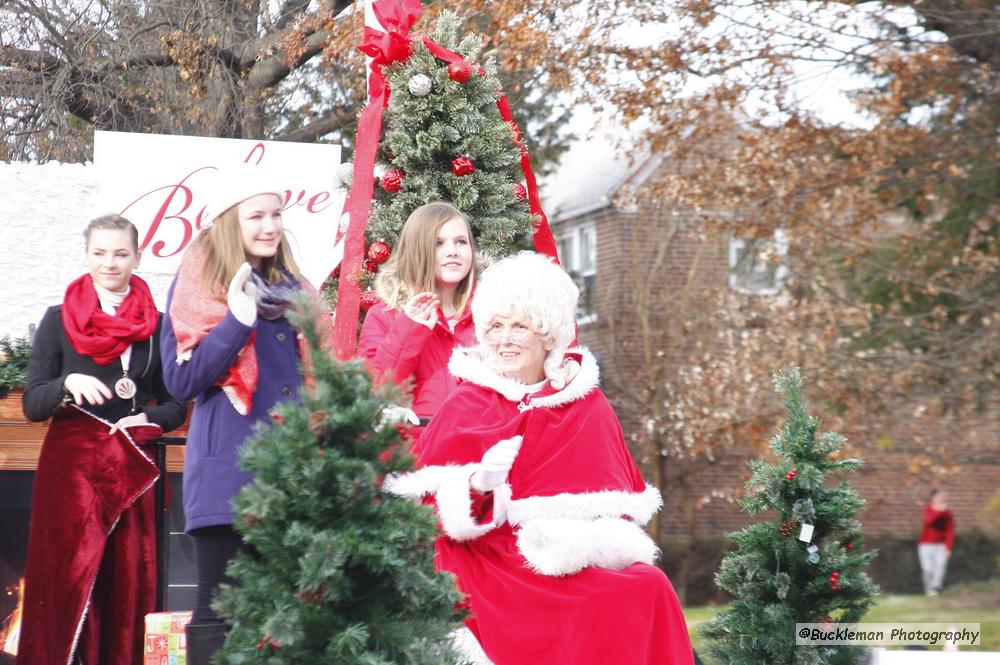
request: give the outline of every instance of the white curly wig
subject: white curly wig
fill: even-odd
[[[576,337],[575,313],[579,291],[570,276],[550,258],[533,252],[525,251],[498,261],[484,272],[477,285],[471,306],[477,339],[482,343],[485,331],[497,316],[522,316],[530,320],[535,331],[553,345],[544,362],[544,371],[547,378],[560,389],[564,385],[567,371],[563,364],[564,354]]]

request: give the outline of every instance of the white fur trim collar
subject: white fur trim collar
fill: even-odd
[[[541,407],[555,407],[571,403],[584,397],[599,386],[599,370],[595,357],[584,347],[577,347],[566,350],[566,354],[577,354],[581,356],[581,367],[577,374],[565,388],[553,394],[525,400],[529,387],[517,381],[499,375],[487,365],[480,351],[480,347],[455,348],[449,363],[449,371],[455,377],[495,391],[510,401],[521,402],[519,409],[523,411]]]

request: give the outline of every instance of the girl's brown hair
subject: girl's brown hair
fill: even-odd
[[[240,231],[238,204],[218,215],[209,227],[200,234],[196,241],[204,251],[204,262],[202,268],[202,279],[204,284],[214,292],[217,298],[224,300],[229,283],[241,265],[247,260]],[[275,257],[262,258],[260,271],[269,282],[281,281],[284,277],[278,269],[278,264],[282,265],[297,278],[301,279],[301,275],[284,232],[283,233]]]
[[[413,295],[423,292],[435,292],[437,239],[440,229],[449,221],[457,217],[464,221],[468,230],[473,264],[465,278],[458,284],[454,292],[452,305],[456,313],[463,311],[471,296],[475,281],[477,247],[468,221],[459,209],[447,202],[432,202],[416,208],[406,220],[394,253],[383,267],[376,280],[376,292],[391,310],[401,308]]]
[[[89,242],[92,231],[97,230],[112,230],[127,231],[132,239],[133,249],[138,253],[138,232],[136,227],[129,220],[118,214],[110,213],[92,219],[84,230],[83,234],[85,238],[85,247],[89,247]]]

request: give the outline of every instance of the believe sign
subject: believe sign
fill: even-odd
[[[263,170],[276,189],[284,194],[283,216],[285,233],[304,276],[318,288],[337,263],[333,251],[343,204],[344,192],[334,187],[334,175],[340,162],[340,145],[311,144],[96,131],[94,143],[94,164],[99,173],[101,210],[118,212],[138,227],[143,272],[175,273],[186,246],[211,221],[206,218],[206,206],[222,170],[243,163]]]

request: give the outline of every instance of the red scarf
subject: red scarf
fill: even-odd
[[[171,324],[177,340],[177,354],[179,358],[194,350],[203,338],[225,317],[229,310],[226,301],[217,299],[204,284],[201,277],[201,268],[204,262],[204,248],[195,241],[186,251],[179,268],[169,309]],[[217,383],[229,399],[235,410],[242,415],[247,415],[252,408],[252,398],[257,386],[258,368],[255,346],[255,332],[244,347],[237,355],[235,362]],[[318,291],[305,279],[299,278],[300,286],[311,297],[321,315],[315,325],[321,341],[327,350],[332,350],[332,324],[329,311]],[[306,370],[309,370],[309,351],[307,341],[300,334],[299,341],[300,357]]]
[[[78,353],[92,358],[98,365],[108,365],[117,360],[130,344],[148,339],[155,332],[159,317],[153,298],[146,282],[134,275],[129,278],[130,291],[112,316],[101,310],[99,298],[90,273],[75,280],[67,287],[62,308],[62,321],[70,343]]]

